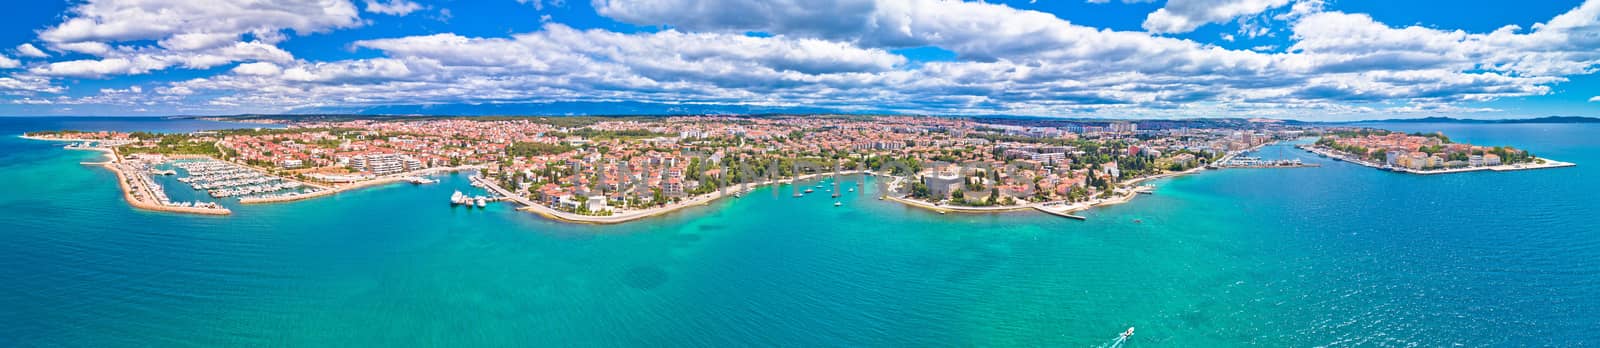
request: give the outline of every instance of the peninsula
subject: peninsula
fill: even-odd
[[[1442,133],[1416,133],[1410,134],[1370,128],[1336,128],[1327,130],[1325,135],[1313,144],[1303,145],[1299,147],[1322,156],[1385,170],[1415,174],[1442,174],[1481,171],[1507,171],[1567,167],[1576,164],[1537,157],[1527,151],[1505,146],[1486,146],[1454,142]]]

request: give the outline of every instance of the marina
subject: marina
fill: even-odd
[[[1319,167],[1319,164],[1310,163],[1306,163],[1299,159],[1268,160],[1264,160],[1258,157],[1241,156],[1229,159],[1218,163],[1211,167],[1216,168],[1292,168]]]
[[[177,180],[188,185],[194,190],[204,192],[213,198],[232,198],[236,197],[251,198],[288,197],[313,193],[321,189],[299,182],[286,179],[232,163],[212,160],[174,161],[171,166],[181,169],[187,174]]]

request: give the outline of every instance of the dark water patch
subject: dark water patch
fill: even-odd
[[[655,266],[637,266],[630,269],[623,274],[623,282],[631,288],[642,290],[650,290],[664,284],[669,280],[669,276],[667,272],[659,267]]]
[[[945,281],[958,283],[971,280],[993,271],[1002,265],[1005,253],[986,246],[975,246],[961,250],[955,263],[955,267],[945,277]]]
[[[673,236],[673,240],[677,242],[684,243],[692,243],[701,241],[704,238],[698,234],[688,233],[681,233]]]

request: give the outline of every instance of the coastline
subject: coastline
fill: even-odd
[[[479,182],[495,195],[523,206],[516,209],[538,214],[549,219],[571,223],[614,224],[629,222],[673,212],[690,206],[703,205],[727,196],[720,190],[661,206],[635,210],[627,210],[607,216],[591,216],[562,211],[519,196],[491,181],[473,177],[474,182]],[[1130,202],[1139,194],[1140,188],[1117,189],[1115,196],[1067,204],[1063,200],[1006,206],[992,206],[980,207],[939,205],[896,196],[892,187],[883,197],[905,205],[945,213],[951,212],[981,214],[1005,213],[1029,210],[1082,219],[1069,213]],[[453,167],[441,167],[394,174],[344,185],[325,186],[304,183],[322,190],[306,194],[260,198],[240,198],[239,204],[265,204],[289,202],[323,197],[362,188],[402,182],[412,177],[438,173],[482,169],[475,164]],[[736,189],[734,195],[743,194],[764,186],[798,182],[836,173],[812,173],[790,178],[754,183],[747,189]],[[1121,182],[1119,186],[1129,187],[1150,180],[1193,174],[1207,170],[1203,165],[1192,169],[1136,178]],[[136,202],[147,209],[204,214],[228,214],[210,208],[172,207],[144,202]],[[24,135],[28,139],[69,142],[80,141],[104,141],[91,139],[63,139],[31,137]],[[1222,160],[1244,153],[1256,150],[1273,142],[1260,144],[1249,149],[1226,154]],[[883,175],[863,170],[840,171],[837,175]],[[195,155],[172,155],[174,159],[196,158],[218,160],[209,156]],[[107,152],[116,160],[114,152],[104,148],[82,148]],[[123,174],[113,165],[105,165],[118,173],[120,182]],[[124,188],[130,202],[138,201]],[[896,177],[895,182],[905,179]]]
[[[45,141],[77,142],[103,142],[108,141],[103,139],[92,139],[70,138],[50,138],[31,136],[24,134],[18,135],[18,137],[22,139]]]
[[[362,188],[404,181],[412,176],[425,175],[441,172],[481,169],[481,166],[467,166],[431,168],[410,172],[394,174],[378,178],[352,183],[348,185],[331,187],[309,183],[284,177],[279,177],[284,180],[292,180],[306,185],[324,189],[319,191],[303,195],[263,198],[240,198],[240,204],[263,204],[295,201],[320,197]],[[187,207],[173,206],[143,201],[136,196],[133,188],[129,186],[127,174],[118,166],[120,160],[113,149],[101,147],[85,147],[72,149],[103,152],[111,159],[105,162],[93,163],[86,162],[83,164],[95,164],[110,170],[116,175],[125,199],[131,205],[137,208],[149,210],[206,215],[228,215],[232,213],[228,208]],[[66,138],[47,138],[28,136],[24,134],[20,138],[32,140],[67,142],[97,142],[105,140]],[[171,159],[207,159],[217,161],[223,160],[203,155],[167,155]],[[250,167],[254,170],[260,169]]]
[[[83,162],[87,164],[97,165],[111,171],[115,174],[118,185],[124,199],[129,205],[138,209],[178,213],[205,215],[231,215],[231,210],[223,208],[189,207],[164,205],[157,202],[148,202],[139,197],[154,195],[149,191],[155,188],[143,187],[144,191],[142,195],[137,192],[137,188],[130,186],[128,174],[119,166],[121,160],[117,155],[114,149],[101,147],[71,148],[71,150],[84,150],[101,152],[107,156],[109,160],[97,163]],[[21,135],[20,138],[32,140],[69,142],[96,142],[104,140],[56,138],[44,138]]]
[[[110,170],[115,174],[124,198],[132,207],[149,210],[204,215],[229,215],[233,212],[226,208],[215,208],[171,206],[158,203],[147,202],[139,198],[135,193],[135,189],[129,186],[127,176],[118,166],[116,162],[106,162],[99,165]],[[146,190],[154,188],[145,187]],[[149,196],[148,191],[144,195]]]
[[[488,180],[481,180],[482,184],[497,196],[504,197],[523,206],[517,209],[540,215],[553,220],[572,223],[603,224],[615,224],[628,222],[669,213],[685,208],[709,203],[725,196],[720,190],[662,206],[622,212],[607,216],[589,216],[562,211],[533,201],[512,192]],[[753,183],[749,190],[739,189],[731,191],[741,195],[761,187],[810,179],[823,175],[831,175],[835,173],[812,173],[793,178],[773,180],[758,183]],[[873,175],[870,171],[853,170],[837,172],[837,175],[854,175],[858,174]]]
[[[1536,161],[1542,160],[1546,163],[1523,163],[1473,167],[1430,170],[1415,170],[1407,168],[1391,167],[1382,164],[1361,159],[1330,149],[1326,149],[1311,145],[1296,146],[1305,151],[1342,161],[1377,169],[1409,174],[1422,175],[1450,174],[1483,171],[1503,172],[1512,171],[1558,168],[1576,166],[1576,163],[1559,161],[1546,158],[1534,157]]]
[[[348,191],[375,186],[403,182],[415,176],[429,175],[444,172],[450,172],[481,169],[481,166],[471,165],[464,165],[455,167],[442,167],[430,168],[409,172],[392,174],[381,177],[351,183],[341,186],[337,185],[331,186],[314,185],[307,183],[306,184],[324,189],[311,193],[289,196],[283,196],[259,198],[243,198],[239,199],[239,204],[263,204],[289,202],[322,197]]]
[[[906,205],[931,210],[942,214],[950,212],[976,214],[1006,213],[1027,210],[1038,210],[1045,213],[1079,219],[1083,218],[1071,215],[1071,213],[1087,210],[1093,208],[1127,203],[1133,200],[1139,193],[1139,188],[1119,189],[1124,192],[1108,198],[1095,198],[1085,201],[1068,204],[1064,201],[1050,201],[1019,205],[995,207],[977,207],[937,205],[930,203],[887,194],[886,198]],[[1171,172],[1135,178],[1119,183],[1120,186],[1134,186],[1146,181],[1194,174],[1209,170],[1204,166],[1198,166],[1187,170],[1178,172]],[[1224,155],[1222,161],[1239,154],[1257,150],[1272,143],[1266,143],[1248,149]]]

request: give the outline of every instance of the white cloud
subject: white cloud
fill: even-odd
[[[1389,26],[1364,15],[1322,11],[1319,1],[1300,0],[1279,16],[1264,14],[1291,1],[1255,1],[1253,6],[1208,8],[1188,23],[1240,20],[1244,36],[1264,34],[1267,26],[1288,24],[1288,47],[1264,46],[1238,50],[1144,32],[1107,30],[1074,24],[1050,14],[979,2],[920,0],[596,0],[599,13],[630,24],[662,27],[656,32],[622,33],[546,22],[539,31],[496,37],[475,37],[453,33],[361,40],[348,46],[379,57],[325,61],[299,59],[277,47],[293,23],[271,22],[257,31],[181,30],[148,35],[135,44],[114,40],[44,41],[48,49],[94,56],[30,65],[25,74],[36,91],[52,89],[47,78],[92,78],[184,67],[199,69],[238,64],[217,75],[149,86],[150,93],[104,93],[98,97],[56,100],[59,104],[98,103],[155,104],[229,112],[266,112],[319,107],[360,107],[396,104],[478,104],[568,101],[611,101],[813,107],[914,112],[1130,116],[1293,116],[1423,112],[1496,112],[1462,105],[1501,98],[1546,94],[1571,75],[1593,73],[1600,64],[1600,39],[1596,39],[1596,5],[1592,2],[1530,29],[1511,27],[1487,33]],[[955,52],[958,60],[910,63],[891,49],[932,46]],[[1171,16],[1196,2],[1167,2]],[[347,26],[332,24],[307,30],[331,30]]]
[[[88,59],[57,62],[34,68],[32,72],[42,75],[51,76],[86,77],[100,77],[115,74],[139,74],[167,66],[153,61],[141,59],[136,61],[125,58],[108,58],[106,59]]]
[[[103,77],[109,75],[143,74],[176,66],[193,69],[204,69],[240,61],[257,61],[286,62],[294,60],[292,55],[273,45],[253,41],[227,43],[223,46],[191,51],[173,50],[150,47],[121,49],[104,55],[108,58],[76,60],[55,62],[32,68],[31,72],[47,76],[80,77]]]
[[[279,74],[283,71],[278,65],[267,62],[256,62],[250,63],[241,64],[233,69],[232,72],[239,75],[262,76],[274,76]]]
[[[1349,63],[1374,65],[1368,68],[1399,69],[1444,68],[1461,71],[1488,70],[1527,76],[1562,76],[1594,73],[1600,64],[1600,36],[1593,34],[1600,30],[1600,1],[1590,1],[1545,23],[1535,24],[1530,32],[1512,24],[1489,33],[1470,33],[1459,30],[1448,31],[1417,26],[1395,28],[1376,21],[1367,15],[1336,12],[1324,12],[1307,15],[1292,26],[1294,43],[1289,50]]]
[[[423,9],[425,7],[409,0],[390,0],[386,2],[379,0],[365,0],[365,10],[369,12],[397,16],[404,16],[410,13]]]
[[[330,29],[354,27],[360,24],[355,7],[347,0],[260,0],[90,0],[70,8],[65,22],[40,32],[40,40],[56,43],[91,41],[111,42],[146,39],[159,40],[178,34],[200,32],[237,34],[288,29],[304,34],[325,31]]]
[[[1142,26],[1145,30],[1156,33],[1186,33],[1206,24],[1227,22],[1236,18],[1258,14],[1270,9],[1287,5],[1290,0],[1168,0],[1164,7],[1148,15]]]
[[[73,42],[69,43],[51,44],[52,49],[67,52],[81,53],[100,56],[108,54],[114,50],[110,45],[99,42]]]
[[[4,55],[0,55],[0,69],[8,69],[15,68],[21,65],[19,61],[8,57]]]
[[[546,5],[553,7],[559,7],[564,6],[566,0],[515,0],[519,3],[524,4],[530,4],[537,10],[543,10]]]
[[[44,58],[49,56],[49,55],[33,45],[28,43],[17,45],[16,50],[18,54],[24,57],[39,58]]]
[[[0,94],[13,95],[31,95],[39,93],[60,93],[64,88],[52,84],[48,79],[29,75],[13,75],[6,77],[0,77]]]
[[[347,0],[129,0],[124,1],[90,0],[71,7],[62,22],[39,32],[39,39],[54,50],[92,55],[100,58],[53,62],[31,69],[34,73],[50,76],[77,77],[98,77],[127,74],[143,74],[175,67],[203,69],[241,61],[259,61],[282,62],[294,60],[292,55],[276,46],[284,37],[284,30],[307,34],[362,25],[354,5]],[[155,45],[136,43],[155,40]],[[394,6],[405,7],[403,3],[389,3]]]
[[[1590,102],[1600,102],[1600,96],[1594,96],[1587,100]]]

